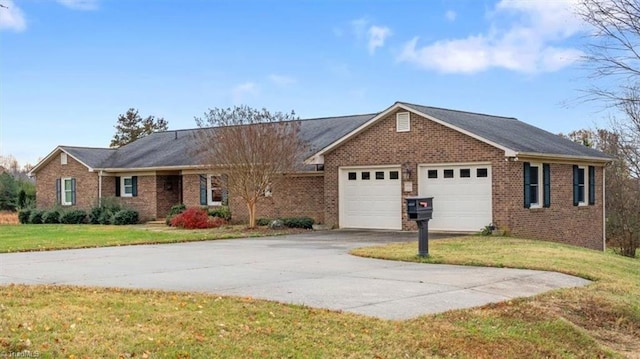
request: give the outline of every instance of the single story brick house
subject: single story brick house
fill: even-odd
[[[604,167],[611,159],[602,153],[512,118],[397,102],[380,113],[300,120],[300,136],[308,143],[304,171],[284,174],[286,180],[258,203],[258,217],[307,216],[334,228],[413,230],[416,226],[405,214],[405,196],[433,196],[434,214],[429,226],[432,231],[477,232],[490,223],[516,236],[562,242],[602,250],[605,246]],[[222,173],[217,173],[193,157],[193,134],[198,128],[154,133],[117,149],[58,146],[31,170],[36,179],[37,205],[41,209],[59,205],[89,209],[97,203],[99,198],[112,197],[137,210],[143,220],[163,219],[172,205],[182,203],[188,206],[218,206],[228,201],[235,219],[247,218],[246,206],[220,186]]]

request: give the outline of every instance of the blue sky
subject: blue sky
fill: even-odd
[[[579,90],[589,85],[579,60],[586,29],[572,14],[571,0],[523,0],[339,1],[71,0],[0,0],[6,8],[0,8],[0,156],[14,155],[21,164],[35,163],[59,145],[107,147],[114,133],[116,118],[133,106],[143,114],[166,118],[170,129],[195,128],[194,116],[200,116],[209,108],[243,104],[280,111],[294,111],[303,118],[378,112],[398,101],[513,117],[555,133],[606,124],[607,115],[598,104],[581,102]]]

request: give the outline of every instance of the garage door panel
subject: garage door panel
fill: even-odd
[[[399,172],[400,168],[390,167],[388,168],[373,168],[341,169],[340,176],[340,196],[339,200],[340,210],[340,227],[345,228],[395,229],[401,229],[401,187],[399,178],[391,179],[391,172]],[[369,179],[363,179],[363,172],[369,172]],[[349,177],[349,173],[355,173],[355,178]]]
[[[433,204],[434,208],[433,217],[429,224],[430,229],[438,230],[478,231],[492,221],[491,192],[491,167],[487,164],[469,164],[465,165],[421,166],[419,189],[420,195],[434,197]],[[445,170],[453,170],[453,178],[444,178]],[[462,173],[469,177],[461,177]]]

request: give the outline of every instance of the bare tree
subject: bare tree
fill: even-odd
[[[205,113],[203,118],[195,118],[197,125],[202,129],[196,132],[195,139],[198,155],[206,165],[216,168],[225,174],[223,183],[232,195],[240,197],[246,204],[249,214],[248,227],[253,228],[256,224],[256,204],[264,194],[284,179],[283,175],[298,170],[302,164],[304,144],[299,137],[300,122],[293,111],[288,114],[277,112],[272,113],[265,109],[259,110],[246,106],[236,106],[228,109],[214,108]]]
[[[590,100],[602,101],[606,106],[617,109],[621,116],[611,120],[611,131],[598,130],[598,138],[600,149],[614,157],[615,161],[607,168],[607,234],[612,243],[617,243],[627,247],[619,251],[624,255],[635,256],[640,230],[640,152],[640,0],[579,0],[577,14],[592,27],[591,37],[586,47],[585,64],[591,72],[591,87],[586,89]]]
[[[116,131],[109,147],[119,147],[125,145],[154,132],[155,131],[166,131],[168,128],[168,122],[163,118],[156,118],[153,116],[149,116],[143,119],[139,114],[137,109],[131,108],[124,114],[120,114],[117,120]]]

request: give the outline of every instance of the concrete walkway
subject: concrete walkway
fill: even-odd
[[[54,284],[136,288],[205,292],[226,295],[238,295],[350,312],[388,319],[403,319],[460,308],[467,308],[541,293],[555,288],[581,286],[591,283],[586,280],[558,273],[529,270],[407,263],[354,257],[346,253],[352,248],[394,241],[416,240],[416,233],[388,232],[327,231],[266,238],[226,240],[173,244],[117,247],[40,252],[0,254],[0,283]]]

